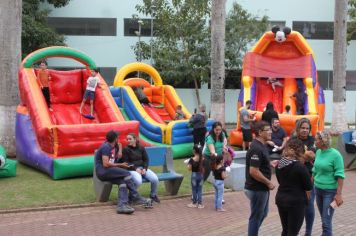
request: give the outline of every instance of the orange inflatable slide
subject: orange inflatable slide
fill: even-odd
[[[278,32],[284,34],[282,31],[276,32],[269,31],[264,34],[251,51],[244,56],[241,84],[241,90],[238,99],[237,108],[237,127],[231,132],[230,141],[231,145],[242,145],[242,133],[240,127],[240,120],[239,111],[249,99],[252,103],[251,112],[256,112],[256,119],[260,120],[267,103],[272,102],[276,111],[279,115],[281,125],[289,135],[294,129],[296,121],[302,117],[306,117],[311,121],[313,134],[324,128],[324,122],[325,102],[323,90],[319,84],[315,65],[313,52],[304,38],[299,32],[293,31],[286,33],[283,40],[278,39]],[[291,96],[296,93],[298,88],[303,89],[307,96],[304,106],[304,114],[297,115],[296,101]],[[283,86],[276,86],[274,91],[271,84],[267,82],[268,78],[276,78]],[[284,109],[287,104],[291,107],[291,114],[284,114]]]

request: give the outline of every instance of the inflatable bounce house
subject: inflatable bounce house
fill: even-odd
[[[42,171],[46,173],[54,179],[60,179],[79,176],[91,175],[93,170],[93,153],[105,140],[106,133],[110,130],[119,131],[121,143],[126,143],[126,134],[132,132],[138,134],[139,123],[135,121],[126,121],[117,107],[103,78],[98,74],[100,81],[100,87],[96,87],[94,105],[95,110],[93,119],[88,119],[80,114],[80,106],[86,86],[87,79],[90,75],[90,69],[96,68],[94,61],[82,52],[66,47],[48,47],[36,51],[28,55],[22,62],[19,72],[19,86],[21,102],[17,109],[16,122],[16,139],[17,157],[19,161]],[[39,69],[34,68],[34,64],[49,57],[56,57],[73,59],[83,64],[87,68],[68,71],[48,70],[50,79],[49,84],[51,107],[48,108],[37,78]],[[89,104],[84,105],[84,113],[89,111]]]
[[[230,141],[232,145],[242,145],[242,135],[240,127],[240,122],[239,111],[249,99],[252,103],[251,108],[251,112],[256,114],[257,120],[260,120],[267,103],[272,102],[276,111],[279,115],[281,125],[289,135],[294,130],[296,120],[306,116],[311,122],[313,135],[319,130],[323,130],[324,122],[325,103],[323,90],[319,84],[314,58],[313,52],[304,38],[299,32],[293,31],[286,27],[282,31],[277,25],[269,32],[265,33],[252,49],[244,56],[241,84],[241,89],[238,100],[237,128],[231,132]],[[298,88],[303,91],[306,95],[304,106],[304,114],[297,114],[296,109],[296,102],[293,96],[297,92]],[[273,88],[267,78],[272,78],[278,81],[281,85]],[[286,105],[291,106],[291,114],[283,114]]]
[[[7,159],[6,156],[6,151],[4,147],[0,146],[0,178],[11,177],[15,177],[16,175],[16,171],[17,163],[15,160]]]
[[[162,146],[171,145],[174,158],[186,157],[192,154],[193,141],[192,130],[188,125],[188,120],[191,116],[191,114],[184,105],[173,87],[162,83],[162,79],[156,69],[149,65],[144,63],[132,63],[126,65],[119,70],[114,79],[114,85],[110,90],[117,104],[120,108],[127,120],[136,120],[140,122],[140,138],[142,143],[146,146]],[[138,87],[144,87],[143,91],[151,104],[141,104],[135,94],[134,89]],[[143,78],[125,78],[131,73],[137,71],[144,72],[152,78],[153,86]],[[174,120],[176,106],[181,104],[185,119],[181,120]],[[208,129],[211,128],[214,121],[209,119],[207,123]]]

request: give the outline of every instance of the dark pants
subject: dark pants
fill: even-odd
[[[98,167],[96,171],[98,178],[102,181],[107,181],[118,185],[119,187],[118,205],[120,206],[128,203],[128,197],[127,188],[130,192],[130,198],[135,199],[140,198],[140,196],[135,185],[131,175],[129,171],[125,169],[117,167],[103,168]]]
[[[50,107],[50,94],[49,87],[43,87],[42,90],[43,96],[44,96],[48,107]]]
[[[139,101],[141,104],[147,104],[147,106],[150,102],[148,98],[146,97],[142,99]]]
[[[278,206],[278,210],[282,226],[282,236],[297,236],[303,223],[304,218],[305,206],[300,206],[286,207]]]
[[[203,147],[205,143],[205,135],[207,130],[206,127],[201,127],[203,128],[199,128],[193,129],[193,140],[194,144],[200,144],[201,147]]]
[[[305,209],[305,226],[306,224],[305,231],[305,235],[308,236],[312,235],[312,231],[315,215],[314,200],[315,202],[315,189],[314,186],[311,192],[311,196],[308,202],[308,204]]]
[[[250,210],[251,212],[249,217],[248,232],[248,236],[258,236],[259,229],[262,224],[263,220],[267,217],[268,212],[268,208],[269,196],[270,195],[269,191],[257,191],[249,190],[245,189],[245,195],[247,196],[250,201]]]

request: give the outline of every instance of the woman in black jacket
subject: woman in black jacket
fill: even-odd
[[[133,133],[131,133],[126,136],[128,144],[123,150],[123,154],[122,161],[127,162],[130,166],[131,171],[130,172],[137,187],[139,187],[142,183],[143,178],[147,180],[151,183],[151,191],[150,198],[155,202],[159,203],[160,201],[157,195],[157,189],[159,182],[157,175],[153,171],[148,168],[149,161],[148,156],[144,147],[140,145],[137,136]]]
[[[303,223],[305,211],[305,208],[310,197],[310,192],[312,189],[312,185],[310,175],[306,167],[303,163],[304,151],[305,151],[303,143],[297,139],[290,139],[287,143],[282,155],[282,157],[276,169],[276,175],[279,185],[275,200],[279,213],[283,230],[281,236],[297,236]]]

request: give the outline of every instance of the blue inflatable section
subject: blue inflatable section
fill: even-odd
[[[128,116],[130,120],[136,120],[140,122],[140,131],[143,135],[152,140],[156,142],[163,143],[162,131],[160,127],[150,123],[142,117],[129,95],[125,88],[117,88],[111,87],[110,89],[111,93],[114,98],[116,103],[120,108],[124,108],[126,113]]]
[[[140,132],[149,139],[156,142],[160,143],[164,143],[163,140],[161,127],[158,126],[149,122],[143,118],[139,111],[135,106],[135,104],[129,94],[125,87],[110,87],[111,93],[115,101],[119,108],[123,108],[130,120],[136,120],[140,122]],[[173,124],[172,131],[171,144],[173,145],[178,144],[191,143],[193,142],[192,129],[188,126],[189,122],[187,120],[182,122],[177,122]],[[207,129],[210,130],[214,120],[209,119],[207,122]]]

